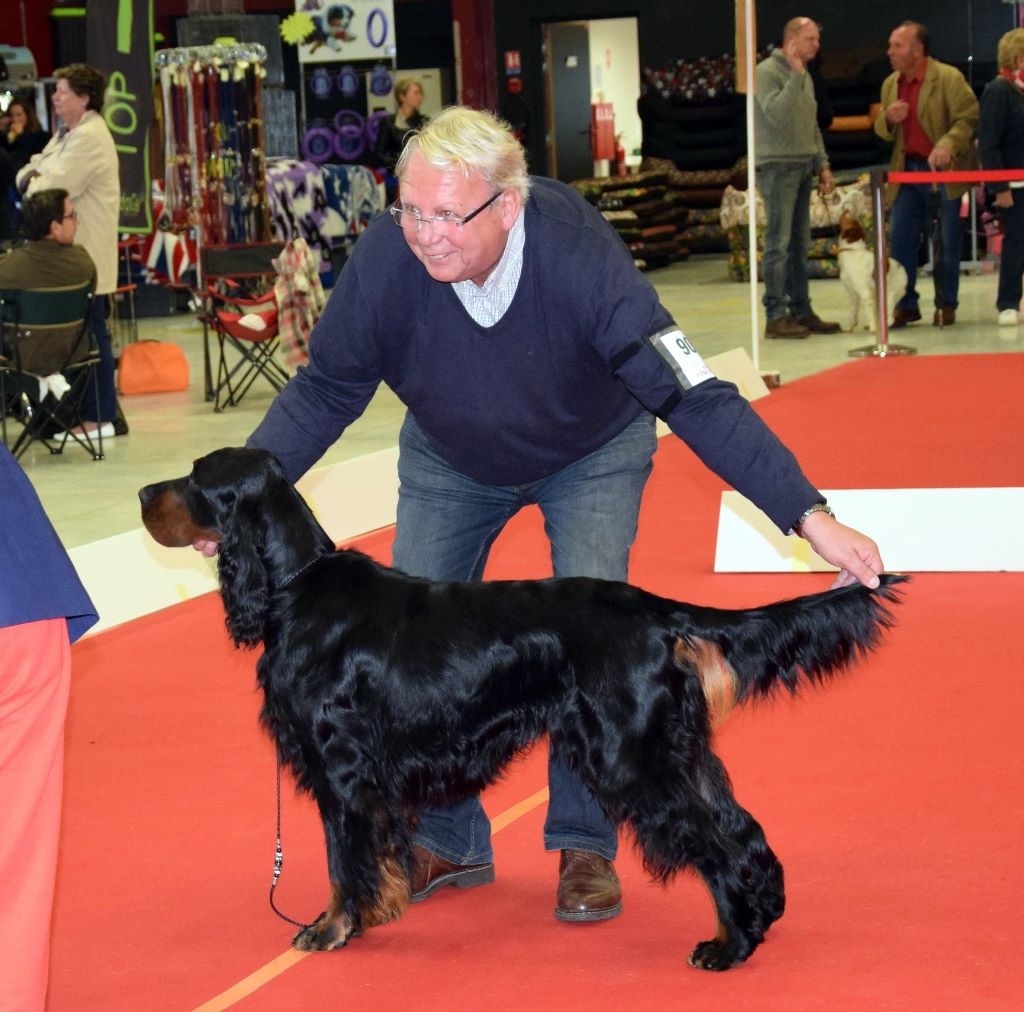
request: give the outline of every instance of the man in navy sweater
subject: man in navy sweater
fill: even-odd
[[[363,411],[380,382],[386,382],[409,408],[398,445],[400,489],[393,562],[409,574],[441,580],[480,580],[491,544],[511,517],[526,504],[537,503],[545,518],[555,574],[625,580],[642,496],[656,446],[655,416],[661,417],[717,473],[762,508],[782,530],[795,529],[840,570],[838,585],[859,580],[874,587],[883,564],[872,540],[837,522],[796,461],[732,386],[716,378],[680,331],[613,231],[597,211],[561,182],[527,176],[523,149],[505,125],[487,113],[457,107],[446,110],[407,143],[397,167],[401,199],[360,238],[311,337],[309,362],[282,391],[249,442],[277,453],[293,481],[303,474]],[[543,835],[546,849],[562,851],[555,916],[569,922],[613,918],[622,907],[615,867],[616,833],[581,782],[554,757],[549,768],[550,802]],[[478,885],[494,879],[489,823],[477,798],[449,809],[424,811],[418,828],[412,899],[423,900],[444,885]]]

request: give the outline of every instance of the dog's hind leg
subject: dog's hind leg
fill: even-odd
[[[698,772],[699,784],[682,775],[669,791],[672,801],[656,809],[648,803],[630,817],[648,869],[655,877],[665,880],[689,865],[703,877],[715,904],[718,923],[716,938],[698,943],[689,957],[690,965],[707,970],[726,970],[746,960],[762,940],[767,929],[784,911],[783,871],[756,821],[734,800],[727,776],[716,756],[708,752]]]
[[[736,802],[726,773],[717,757],[711,752],[703,769],[704,781],[699,787],[701,795],[708,799],[716,832],[708,840],[708,845],[694,862],[715,902],[718,925],[716,938],[698,943],[688,960],[694,967],[711,970],[725,970],[745,960],[763,940],[768,927],[783,914],[785,905],[783,868],[767,843],[762,829],[755,819]]]

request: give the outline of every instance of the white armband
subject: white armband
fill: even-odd
[[[673,372],[682,389],[686,391],[707,380],[715,378],[714,374],[678,327],[672,326],[651,335],[648,339],[659,354]]]

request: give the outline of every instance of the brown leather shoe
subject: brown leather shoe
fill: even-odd
[[[620,883],[612,863],[599,855],[584,850],[561,850],[555,917],[561,921],[578,922],[600,921],[610,919],[618,915],[622,908]]]
[[[933,317],[933,325],[942,327],[949,326],[955,323],[955,309],[951,307],[943,307],[940,309],[935,310]]]
[[[898,308],[894,308],[893,321],[890,329],[897,329],[905,327],[910,323],[918,321],[922,318],[918,308],[909,310]]]
[[[766,322],[765,333],[765,338],[806,338],[810,332],[808,328],[787,315]]]
[[[831,334],[838,333],[841,329],[839,323],[823,321],[816,314],[812,313],[808,315],[796,318],[796,322],[800,325],[807,328],[810,333],[819,334]]]
[[[494,862],[470,865],[460,865],[452,863],[418,845],[414,845],[413,851],[414,857],[411,886],[411,902],[415,903],[426,899],[443,886],[454,886],[460,888],[467,888],[492,882],[495,877]]]

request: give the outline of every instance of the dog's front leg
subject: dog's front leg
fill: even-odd
[[[327,909],[311,924],[301,929],[292,940],[292,947],[304,951],[330,951],[344,946],[350,938],[361,933],[346,911],[341,886],[336,882],[332,882],[331,898]]]
[[[338,803],[320,806],[324,824],[329,872],[332,885],[331,897],[327,908],[314,923],[300,931],[293,939],[293,947],[308,951],[329,951],[344,946],[349,938],[360,935],[365,929],[399,918],[410,901],[406,854],[409,845],[405,834],[396,829],[394,821],[386,815],[387,807],[381,798],[373,805],[375,816],[367,817]]]
[[[872,292],[872,296],[868,302],[869,330],[870,334],[877,334],[878,330],[877,315],[877,293]]]
[[[860,298],[858,293],[850,286],[848,289],[850,308],[849,325],[848,329],[850,333],[855,333],[859,319]]]
[[[326,909],[314,922],[297,933],[291,942],[294,947],[304,951],[330,951],[344,946],[351,937],[361,934],[363,927],[361,916],[360,892],[373,890],[373,882],[366,882],[366,874],[359,869],[367,867],[371,849],[372,829],[364,818],[353,812],[327,785],[321,785],[319,790],[314,790],[324,828],[329,878],[331,882],[331,895]]]

